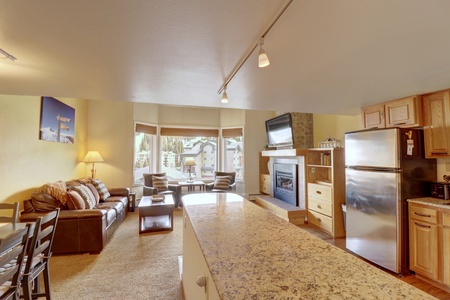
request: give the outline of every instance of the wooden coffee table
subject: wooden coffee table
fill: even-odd
[[[165,200],[161,202],[154,202],[151,200],[151,196],[144,196],[142,197],[138,206],[139,214],[139,233],[155,232],[162,231],[173,231],[173,217],[174,203],[172,195],[165,195]]]

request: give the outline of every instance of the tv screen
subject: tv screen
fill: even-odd
[[[268,147],[284,147],[293,145],[293,140],[292,121],[290,112],[285,114],[281,115],[266,121],[266,129],[268,141]]]

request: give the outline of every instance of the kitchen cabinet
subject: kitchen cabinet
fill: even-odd
[[[422,96],[422,100],[424,121],[424,132],[425,152],[426,158],[435,158],[450,157],[450,90],[445,91],[443,91],[427,94]]]
[[[450,286],[450,210],[448,209],[443,209],[442,212],[442,257],[443,273],[443,277],[442,279],[443,283]]]
[[[363,124],[363,128],[378,128],[401,127],[414,127],[422,125],[422,119],[420,97],[416,95],[408,97],[390,101],[367,107],[362,109]]]
[[[184,294],[186,300],[220,300],[219,296],[201,249],[199,245],[193,228],[188,216],[184,210],[183,221],[184,221],[183,234],[183,251],[182,274],[182,282]]]
[[[439,280],[439,232],[438,217],[439,209],[415,203],[409,203],[409,226],[410,248],[410,269],[422,275],[435,280]]]
[[[345,236],[344,223],[342,210],[342,206],[345,202],[345,181],[344,148],[310,148],[307,153],[307,192],[308,222],[331,234],[334,237],[340,237]]]

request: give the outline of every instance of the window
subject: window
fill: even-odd
[[[169,179],[182,180],[187,180],[191,172],[193,179],[213,179],[217,157],[217,145],[218,129],[212,129],[178,128],[162,128],[161,130],[161,135],[160,139],[161,145],[161,172],[165,172]],[[196,164],[189,166],[184,165],[188,159],[193,160]]]
[[[229,172],[236,172],[236,181],[242,181],[244,177],[243,170],[244,163],[243,160],[244,156],[243,139],[243,132],[242,128],[228,128],[226,129],[222,129],[223,145],[223,155],[224,171]]]
[[[134,184],[144,184],[143,173],[152,173],[152,160],[154,140],[156,135],[156,126],[152,126],[140,123],[136,123],[135,130],[134,157]]]

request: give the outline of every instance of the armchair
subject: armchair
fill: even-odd
[[[215,192],[235,192],[236,188],[235,178],[236,176],[236,172],[225,172],[215,171],[214,180],[215,178],[214,182],[208,183],[205,185],[206,189],[206,191]],[[227,176],[231,179],[230,180],[228,187],[219,187],[217,177],[221,177],[223,176]]]
[[[180,185],[176,184],[172,184],[168,183],[167,185],[167,189],[165,190],[158,190],[154,185],[153,181],[153,177],[165,177],[167,173],[163,172],[165,173],[147,173],[143,174],[144,181],[143,192],[143,196],[151,196],[157,194],[169,194],[173,196],[175,207],[178,207],[181,193],[181,189]]]

